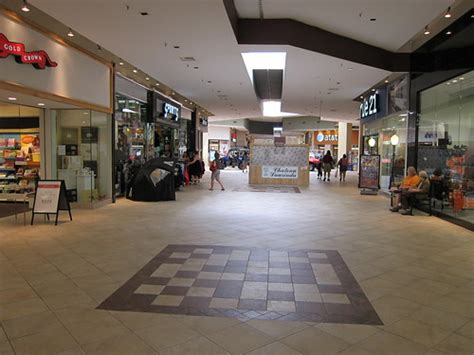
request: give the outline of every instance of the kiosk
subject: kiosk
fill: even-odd
[[[250,157],[249,184],[264,185],[280,185],[305,186],[309,186],[309,145],[254,145],[250,145]]]

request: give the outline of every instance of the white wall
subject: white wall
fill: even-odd
[[[111,75],[109,67],[73,48],[62,45],[46,36],[25,25],[15,22],[0,14],[0,30],[10,41],[24,43],[26,51],[46,50],[51,60],[58,63],[57,67],[47,67],[43,70],[37,70],[30,64],[18,64],[12,55],[5,58],[0,58],[0,81],[16,83],[29,88],[105,107],[111,107],[110,96],[110,85]]]
[[[215,140],[213,139],[220,140],[230,140],[230,128],[228,127],[214,126],[209,126],[208,129],[208,139]]]

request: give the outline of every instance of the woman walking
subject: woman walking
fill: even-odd
[[[346,173],[348,169],[349,163],[348,159],[346,154],[343,154],[343,157],[338,161],[339,171],[340,172],[339,176],[339,180],[341,181],[345,181]]]
[[[334,164],[334,160],[331,154],[330,150],[329,149],[323,158],[323,163],[324,177],[323,181],[326,181],[326,177],[327,175],[327,180],[330,181],[330,178],[331,170]]]
[[[214,182],[217,181],[221,187],[222,192],[223,191],[225,190],[223,185],[221,181],[220,182],[220,177],[219,160],[220,156],[218,152],[215,152],[213,161],[210,161],[211,179],[211,185],[209,190],[214,190]]]

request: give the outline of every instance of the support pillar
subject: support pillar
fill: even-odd
[[[351,123],[339,122],[338,125],[338,161],[341,157],[342,159],[343,154],[347,154],[349,157],[349,153],[352,147],[352,140],[351,142],[352,134],[352,125]]]

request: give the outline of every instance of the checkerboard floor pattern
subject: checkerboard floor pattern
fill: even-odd
[[[169,245],[135,275],[101,304],[100,309],[176,314],[233,317],[243,319],[269,319],[302,320],[307,321],[382,325],[381,321],[367,298],[337,251],[331,250],[309,250],[291,251],[219,246]]]

